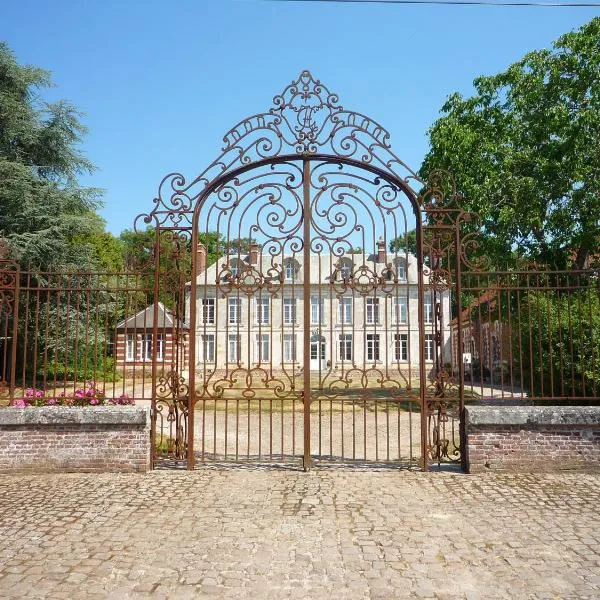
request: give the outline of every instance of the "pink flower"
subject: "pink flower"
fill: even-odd
[[[13,405],[14,407],[23,408],[27,407],[27,403],[25,399],[17,399],[13,401]]]
[[[52,406],[52,405],[56,405],[58,401],[57,400],[57,399],[52,397],[47,399],[47,405]]]

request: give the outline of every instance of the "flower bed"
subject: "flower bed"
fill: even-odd
[[[67,406],[71,407],[76,406],[108,406],[106,405],[118,406],[135,405],[135,400],[124,393],[116,398],[107,398],[105,393],[96,386],[95,382],[88,382],[82,387],[77,389],[71,394],[67,394],[63,392],[57,396],[46,391],[35,388],[27,388],[24,393],[24,397],[14,399],[10,406],[18,408],[35,407],[58,406]]]

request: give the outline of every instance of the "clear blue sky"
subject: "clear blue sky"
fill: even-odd
[[[455,90],[469,94],[474,76],[498,72],[530,50],[549,46],[560,34],[576,28],[600,13],[600,9],[467,7],[292,3],[263,2],[259,0],[121,1],[82,1],[3,0],[0,12],[0,37],[10,45],[19,61],[51,70],[57,87],[46,93],[47,99],[68,98],[85,114],[84,121],[90,131],[82,149],[99,170],[82,182],[106,189],[103,215],[114,234],[132,226],[134,216],[149,209],[162,176],[176,170],[191,179],[218,155],[225,132],[244,117],[270,109],[272,97],[306,68],[340,96],[342,106],[371,115],[391,132],[394,151],[416,170],[427,150],[427,133],[447,95]]]

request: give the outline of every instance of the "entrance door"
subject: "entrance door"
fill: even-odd
[[[321,371],[325,369],[326,365],[326,348],[325,341],[322,336],[314,336],[311,338],[310,349],[310,371]]]

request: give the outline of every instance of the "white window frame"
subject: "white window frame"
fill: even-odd
[[[214,298],[202,298],[201,302],[202,312],[202,324],[214,324],[216,311],[215,300]]]
[[[434,358],[434,338],[433,334],[425,334],[425,360],[429,362],[433,362]]]
[[[353,297],[341,297],[339,300],[339,310],[338,312],[339,324],[347,325],[351,325],[353,320]]]
[[[231,277],[234,278],[238,277],[239,273],[239,262],[236,258],[235,260],[230,261],[229,268],[230,266]]]
[[[366,299],[366,312],[365,317],[367,325],[374,325],[380,323],[380,302],[378,297],[371,297]]]
[[[393,323],[397,325],[400,324],[408,324],[408,300],[406,296],[397,296],[393,298]]]
[[[146,333],[142,335],[141,344],[141,361],[152,361],[153,347],[153,333]],[[156,360],[163,360],[163,355],[164,344],[163,341],[163,334],[157,334],[156,355]]]
[[[202,358],[205,363],[212,363],[215,361],[216,347],[215,334],[203,334],[202,337]]]
[[[286,281],[293,281],[296,276],[296,266],[293,259],[286,259],[284,266],[284,277]]]
[[[340,276],[344,279],[350,279],[352,275],[352,263],[348,261],[343,261],[340,267]]]
[[[324,299],[318,296],[311,296],[310,300],[311,308],[311,325],[325,325],[325,316]]]
[[[228,298],[228,324],[239,324],[241,321],[241,305],[242,303],[241,298]]]
[[[297,305],[296,298],[283,298],[283,324],[296,324],[296,311]]]
[[[366,357],[367,361],[372,362],[378,362],[380,359],[380,334],[366,334]]]
[[[400,262],[397,266],[398,277],[399,281],[405,281],[407,280],[406,269],[406,265]]]
[[[126,354],[125,358],[127,362],[135,362],[136,358],[137,343],[136,334],[132,333],[127,333],[125,339],[125,348]]]
[[[241,344],[240,335],[236,334],[228,334],[228,362],[236,363],[240,361],[241,353]]]
[[[297,345],[296,340],[297,336],[294,334],[283,334],[283,362],[295,362],[297,359]]]
[[[256,320],[257,324],[265,325],[270,323],[270,300],[269,296],[264,298],[256,298]]]
[[[256,339],[256,356],[257,362],[261,363],[270,362],[270,334],[257,334]]]
[[[401,333],[403,334],[394,334],[394,360],[397,362],[408,362],[408,334]]]
[[[339,334],[338,342],[338,346],[339,360],[345,362],[353,362],[353,334]]]
[[[430,292],[426,292],[424,298],[424,323],[429,324],[433,323],[434,306],[433,305],[433,296]]]

